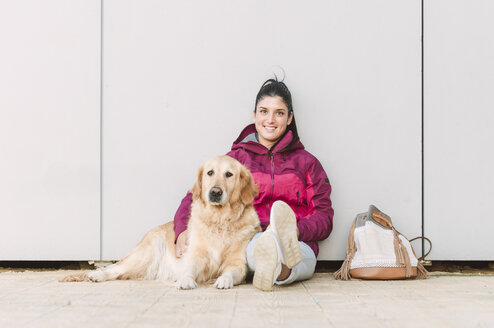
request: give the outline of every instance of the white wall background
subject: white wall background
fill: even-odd
[[[425,233],[435,241],[431,259],[475,260],[494,259],[494,242],[491,236],[494,226],[491,216],[494,194],[494,150],[493,146],[494,102],[494,21],[491,16],[494,11],[494,1],[452,1],[438,0],[426,2],[425,70],[425,155]]]
[[[34,260],[99,258],[100,249],[100,198],[99,194],[100,166],[100,8],[99,1],[51,1],[35,1],[1,2],[0,7],[0,38],[1,42],[0,61],[0,260]]]
[[[125,0],[44,2],[42,8],[33,0],[0,5],[1,28],[8,51],[0,54],[0,92],[9,94],[0,98],[2,146],[0,197],[0,259],[118,259],[127,253],[150,228],[172,219],[182,197],[193,184],[197,167],[208,158],[227,152],[242,128],[251,122],[254,98],[262,82],[283,67],[294,98],[295,114],[303,144],[321,161],[333,184],[334,230],[330,238],[321,244],[320,260],[339,260],[344,258],[348,229],[355,215],[373,203],[392,216],[397,228],[410,238],[420,234],[422,221],[421,140],[421,5],[419,1],[314,1],[307,3],[280,0],[260,1],[137,1]],[[470,43],[469,35],[494,24],[486,19],[474,25],[468,23],[484,13],[488,3],[472,5],[467,20],[450,20],[442,11],[447,8],[461,17],[466,1],[456,1],[456,7],[437,0],[426,7],[426,19],[435,20],[426,27],[431,46],[426,47],[426,113],[426,224],[436,246],[461,235],[461,228],[451,230],[451,239],[444,239],[438,229],[444,222],[443,210],[451,204],[438,177],[452,175],[454,169],[438,172],[448,157],[440,153],[445,141],[456,136],[454,129],[446,130],[446,140],[438,130],[444,128],[440,106],[453,106],[458,116],[466,109],[464,102],[445,103],[451,92],[478,95],[477,90],[443,86],[451,79],[442,54],[449,40],[440,36],[453,23],[458,30],[469,29],[462,40]],[[479,49],[485,53],[469,77],[487,90],[494,67],[487,63],[493,47],[486,31],[479,47],[463,58],[463,68]],[[494,134],[487,129],[492,99],[482,92],[481,107],[468,131],[481,129],[486,140]],[[435,247],[434,259],[459,259],[458,253]],[[475,154],[493,163],[486,141]],[[474,195],[483,204],[487,204],[488,190],[487,183]],[[467,251],[462,259],[494,259],[492,250],[476,257]],[[479,223],[488,206],[478,207],[472,220]],[[489,171],[486,163],[483,170],[469,171],[473,179]],[[462,218],[455,211],[447,212],[449,220],[460,222]],[[472,243],[472,250],[487,242],[486,235]]]

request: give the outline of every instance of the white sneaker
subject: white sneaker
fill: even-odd
[[[301,262],[302,258],[302,254],[297,235],[297,223],[295,214],[288,204],[282,201],[274,202],[271,210],[270,225],[268,229],[272,229],[274,233],[278,238],[281,245],[282,257],[282,263],[291,269]]]
[[[253,285],[257,288],[264,291],[271,291],[275,282],[281,271],[281,261],[278,255],[278,246],[274,235],[270,231],[266,231],[257,239],[254,249],[255,269],[253,281]]]
[[[273,205],[271,212],[270,225],[257,241],[254,248],[254,257],[256,268],[254,274],[253,283],[256,288],[266,291],[272,290],[275,282],[281,271],[282,263],[291,269],[302,261],[302,255],[297,236],[297,228],[295,215],[289,205],[281,201],[276,201]]]

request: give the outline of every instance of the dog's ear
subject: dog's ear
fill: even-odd
[[[202,195],[202,185],[203,171],[203,167],[201,166],[198,171],[197,176],[196,182],[195,183],[191,190],[193,200],[200,200],[204,202]]]
[[[240,174],[241,185],[240,196],[241,200],[244,205],[247,205],[252,203],[254,199],[259,193],[258,188],[254,181],[250,171],[244,167],[242,167]]]
[[[243,180],[241,176],[242,174],[242,170],[240,170],[240,174],[237,174],[235,177],[235,187],[230,198],[230,204],[236,204],[240,199],[240,195],[243,188]]]

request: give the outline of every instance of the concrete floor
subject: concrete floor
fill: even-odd
[[[102,283],[59,283],[58,279],[73,271],[19,272],[8,271],[0,273],[0,327],[216,327],[401,327],[494,327],[494,275],[434,274],[427,280],[407,281],[335,281],[330,273],[317,273],[313,279],[286,287],[276,287],[273,292],[259,292],[249,282],[230,290],[216,290],[211,284],[189,291],[178,291],[172,285],[153,281],[114,281]]]

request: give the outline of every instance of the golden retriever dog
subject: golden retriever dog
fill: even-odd
[[[252,203],[258,192],[250,171],[239,162],[228,156],[219,156],[208,161],[199,169],[197,180],[191,191],[193,198],[188,226],[189,239],[187,250],[181,258],[175,257],[175,236],[172,222],[157,227],[148,232],[134,249],[124,258],[118,262],[105,268],[65,277],[61,282],[80,281],[88,281],[98,282],[119,279],[154,280],[175,281],[177,289],[191,289],[197,287],[197,283],[203,283],[216,278],[214,286],[221,289],[230,288],[241,283],[245,278],[247,271],[246,249],[247,245],[256,232],[261,231],[258,217]]]

